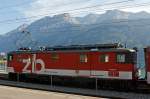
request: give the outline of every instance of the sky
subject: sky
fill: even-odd
[[[32,22],[45,16],[52,16],[58,14],[66,13],[70,13],[73,16],[84,16],[90,13],[95,13],[99,14],[103,13],[108,10],[118,9],[121,10],[125,11],[134,12],[145,11],[150,12],[150,0],[0,0],[0,35],[2,35],[10,31],[15,29],[21,25],[24,24],[29,24]]]

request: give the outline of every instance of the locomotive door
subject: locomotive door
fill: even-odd
[[[99,70],[101,69],[101,66],[99,66],[99,54],[101,53],[97,52],[92,52],[91,57],[91,76],[96,77],[100,77],[101,75],[101,73],[96,70]]]
[[[92,52],[91,59],[92,60],[91,63],[92,64],[91,69],[91,76],[93,77],[100,78],[104,78],[108,77],[108,72],[105,70],[109,69],[110,64],[109,63],[109,57],[108,53],[102,52],[98,52],[94,51],[96,52]]]
[[[84,77],[87,76],[85,77],[90,76],[91,72],[90,70],[91,66],[90,59],[90,53],[89,52],[85,52],[83,53],[79,53],[78,63],[76,72],[77,76],[82,76]]]

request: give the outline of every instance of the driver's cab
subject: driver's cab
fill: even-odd
[[[150,84],[150,47],[146,47],[145,49],[144,47],[145,60],[145,67],[146,75],[147,83]]]

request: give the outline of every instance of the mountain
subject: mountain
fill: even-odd
[[[85,24],[92,24],[96,23],[97,20],[100,16],[97,14],[93,14],[91,13],[86,16],[84,17],[76,17],[76,18],[80,23]]]
[[[54,17],[47,16],[32,23],[28,25],[24,24],[16,29],[5,34],[0,36],[0,43],[1,47],[0,51],[4,51],[7,52],[13,50],[15,50],[20,47],[29,47],[36,48],[39,46],[46,46],[63,45],[67,45],[86,44],[107,43],[113,43],[120,42],[127,45],[129,47],[137,47],[142,49],[144,47],[150,45],[150,14],[146,12],[140,12],[136,13],[126,12],[118,10],[110,10],[102,14],[90,14],[86,16],[82,17],[72,17],[70,14],[66,13],[58,15],[52,16]]]

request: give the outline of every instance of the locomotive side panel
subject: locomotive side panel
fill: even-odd
[[[134,75],[133,74],[135,70],[134,71],[135,64],[133,63],[128,63],[126,62],[126,58],[128,58],[128,55],[126,55],[130,52],[126,53],[123,52],[123,53],[112,52],[94,52],[92,56],[92,61],[93,59],[91,68],[92,70],[91,75],[98,78],[103,78],[118,79],[125,79],[130,80],[134,79]],[[118,55],[122,55],[122,59],[118,63],[117,56]]]
[[[91,61],[92,61],[91,56],[91,52],[78,52],[77,55],[77,71],[76,72],[78,76],[82,76],[89,77],[91,76],[91,64],[92,66]]]
[[[37,53],[37,59],[41,59],[44,60],[45,66],[45,70],[37,73],[44,74],[54,75],[65,76],[63,75],[68,76],[84,76],[89,77],[90,75],[90,68],[91,70],[90,65],[91,65],[90,62],[90,53],[88,52],[64,52],[61,51],[57,52],[51,52],[41,53]],[[40,64],[36,64],[36,67],[39,68],[40,68]]]
[[[10,58],[8,62],[8,72],[17,73],[26,73],[43,74],[49,75],[70,76],[90,76],[90,68],[91,70],[90,63],[90,53],[88,52],[63,52],[59,51],[61,52],[44,52],[28,53],[24,52],[20,53],[12,53],[8,55],[8,58]]]
[[[8,72],[17,73],[31,73],[31,68],[32,70],[31,66],[32,68],[32,54],[22,53],[21,54],[15,53],[11,53],[9,54],[8,55],[8,65],[7,70]]]
[[[64,76],[62,75],[69,76],[76,76],[75,69],[76,71],[77,67],[76,61],[77,63],[76,55],[77,57],[76,53],[70,53],[64,52],[66,53],[60,52],[46,52],[42,53],[37,53],[37,59],[39,59],[43,60],[45,69],[43,70],[45,71],[36,72],[39,74],[55,75],[57,75]],[[39,68],[40,68],[40,64],[36,64],[36,67]]]
[[[121,54],[118,50],[114,52],[112,51],[50,51],[24,52],[24,51],[17,53],[16,52],[8,54],[8,68],[9,72],[20,73],[27,73],[42,74],[49,75],[68,76],[73,76],[90,77],[108,79],[125,79],[130,80],[134,79],[134,73],[135,63],[133,63],[133,57],[129,57],[131,52],[127,51],[122,51]],[[132,58],[131,60],[129,59]]]

